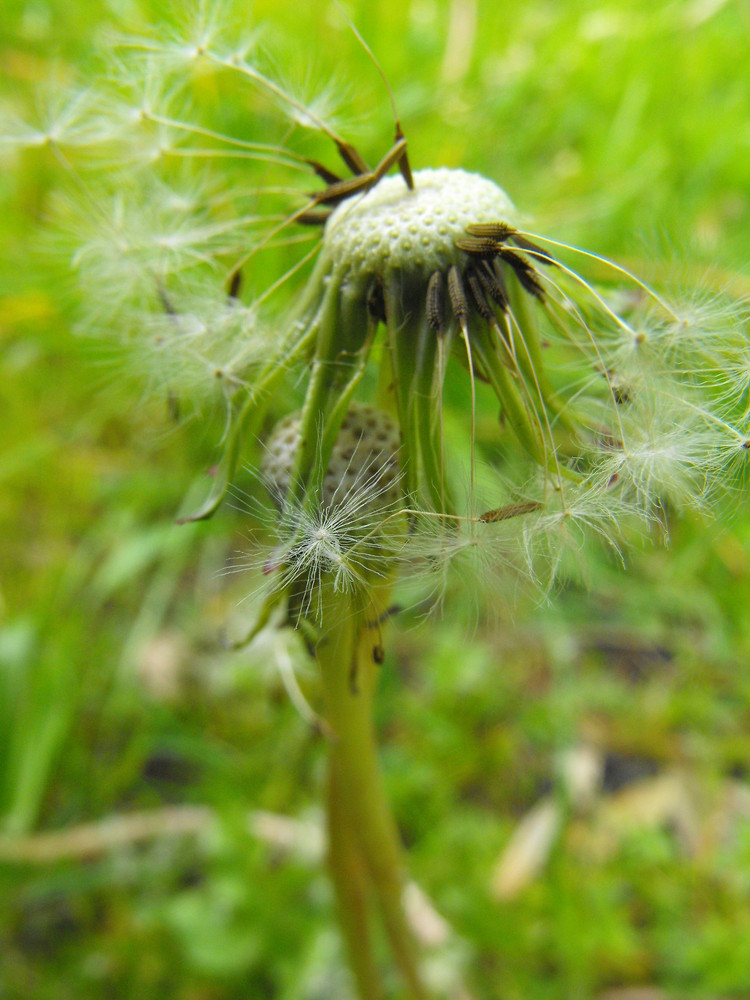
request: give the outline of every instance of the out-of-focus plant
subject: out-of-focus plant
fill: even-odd
[[[336,115],[335,91],[299,92],[279,75],[261,47],[224,9],[201,6],[180,30],[160,25],[151,36],[118,40],[106,86],[59,98],[43,123],[15,120],[6,131],[5,144],[48,148],[71,183],[58,212],[74,238],[73,261],[85,290],[86,324],[96,333],[114,337],[145,384],[168,397],[174,411],[220,404],[227,416],[222,456],[207,500],[182,520],[210,518],[233,486],[242,462],[252,462],[269,496],[248,510],[272,527],[273,542],[256,561],[266,581],[254,630],[285,625],[300,629],[320,666],[331,760],[328,802],[330,863],[355,976],[363,998],[382,995],[368,927],[368,899],[376,898],[398,966],[415,998],[428,996],[403,910],[401,849],[377,764],[372,708],[393,587],[400,578],[418,578],[439,603],[452,567],[470,565],[479,588],[503,577],[526,578],[544,591],[576,566],[584,537],[595,534],[618,552],[629,536],[665,522],[668,511],[694,508],[708,514],[744,492],[750,439],[750,353],[742,308],[719,295],[676,301],[601,256],[526,230],[522,215],[495,181],[457,169],[413,169],[395,108],[395,141],[375,168],[367,164]],[[468,383],[462,456],[445,431],[442,399],[446,381]],[[476,423],[490,400],[500,417],[492,448],[477,442]],[[290,244],[299,244],[299,260],[287,271],[277,266]],[[322,138],[342,163],[318,151]]]

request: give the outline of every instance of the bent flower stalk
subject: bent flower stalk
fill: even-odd
[[[398,966],[414,998],[428,995],[402,904],[402,858],[377,761],[372,708],[393,586],[406,575],[431,575],[439,596],[451,564],[467,561],[480,570],[508,575],[525,571],[546,590],[589,533],[619,548],[628,531],[661,519],[668,508],[709,510],[746,484],[750,428],[750,356],[742,311],[724,301],[676,305],[622,268],[588,252],[527,231],[507,194],[491,180],[460,169],[411,169],[400,123],[393,148],[374,170],[340,133],[324,102],[307,102],[270,74],[253,40],[244,45],[200,9],[191,28],[127,41],[111,93],[74,99],[54,120],[38,127],[18,121],[8,134],[17,145],[48,146],[74,184],[86,210],[72,209],[79,245],[74,261],[88,288],[89,325],[118,331],[154,385],[181,401],[219,396],[228,416],[223,456],[210,497],[186,519],[211,517],[231,487],[242,461],[254,460],[270,495],[275,546],[262,562],[267,594],[256,632],[282,607],[285,621],[302,631],[320,666],[332,755],[328,801],[331,869],[355,978],[364,1000],[383,995],[370,938],[367,901],[376,900]],[[330,140],[349,177],[294,147],[285,123],[276,144],[272,132],[281,108],[304,135]],[[258,133],[235,137],[219,108],[246,107],[249,93],[258,108]],[[266,278],[262,254],[274,261],[300,243],[299,261],[274,281]],[[463,422],[442,402],[447,385],[466,400]],[[488,400],[499,418],[490,442],[485,429]],[[265,286],[243,292],[240,278],[248,271]],[[291,304],[270,308],[292,286]],[[305,265],[318,256],[302,285]]]

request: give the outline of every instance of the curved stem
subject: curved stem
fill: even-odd
[[[375,651],[379,648],[379,627],[377,619],[385,603],[386,593],[362,609],[350,595],[336,593],[330,584],[323,598],[324,634],[318,646],[317,657],[322,671],[329,724],[334,734],[331,749],[331,772],[341,810],[330,822],[348,823],[376,896],[386,930],[396,961],[414,1000],[427,1000],[428,995],[418,968],[415,943],[403,909],[403,870],[399,835],[388,802],[377,756],[372,709],[378,670]],[[363,948],[359,937],[355,947]]]

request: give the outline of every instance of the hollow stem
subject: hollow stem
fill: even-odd
[[[336,592],[332,584],[323,586],[323,634],[316,652],[322,673],[329,726],[333,732],[331,747],[331,793],[329,797],[329,822],[331,837],[331,865],[354,969],[365,998],[378,994],[364,992],[365,988],[374,989],[366,924],[362,914],[362,888],[342,884],[346,870],[352,870],[358,855],[371,885],[394,956],[414,1000],[429,1000],[418,966],[415,943],[403,909],[403,868],[399,835],[387,798],[377,755],[373,717],[373,702],[377,679],[380,635],[379,617],[386,603],[387,587],[364,607],[356,597]]]

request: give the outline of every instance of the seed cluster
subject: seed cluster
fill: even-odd
[[[401,492],[398,454],[400,441],[397,423],[385,412],[371,405],[352,403],[343,421],[325,473],[322,492],[322,503],[326,508],[334,509],[359,492],[365,504],[379,510],[396,506],[401,498]],[[293,476],[300,439],[301,413],[297,412],[288,416],[277,425],[267,442],[261,470],[276,503],[281,508]]]

